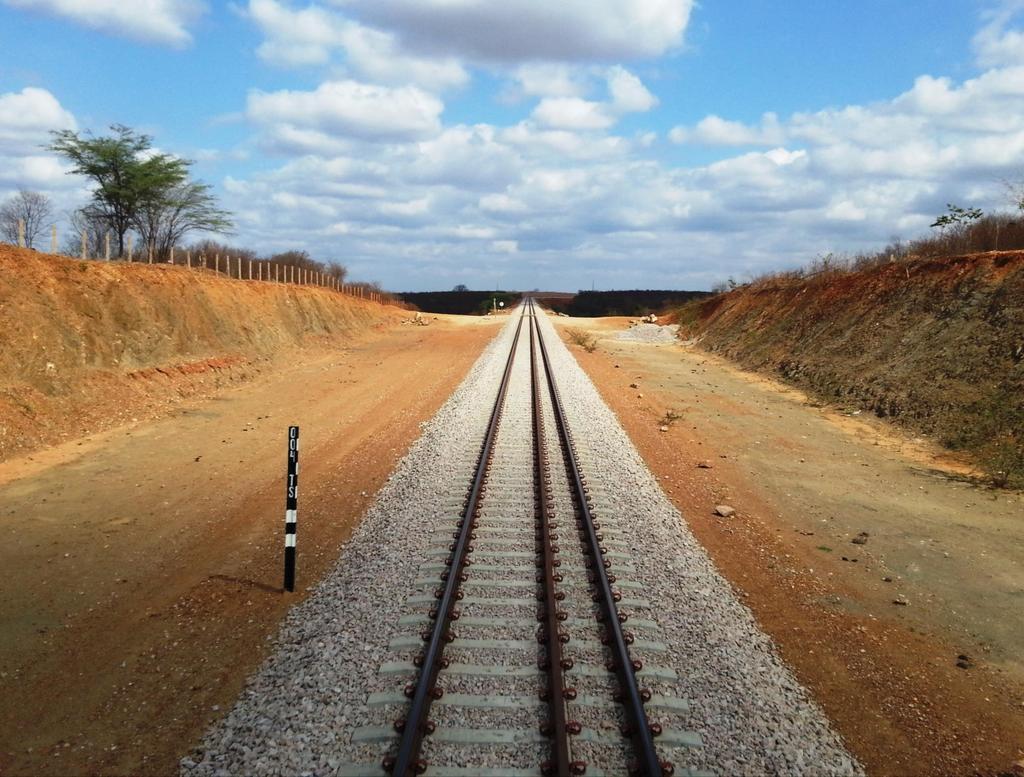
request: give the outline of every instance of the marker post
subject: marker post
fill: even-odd
[[[291,425],[288,430],[288,453],[286,495],[285,537],[284,578],[284,591],[294,592],[296,559],[298,473],[299,427]]]

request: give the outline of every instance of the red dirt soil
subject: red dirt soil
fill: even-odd
[[[280,619],[334,563],[339,549],[399,459],[495,333],[495,323],[484,319],[432,318],[428,327],[398,325],[408,314],[324,291],[213,278],[180,268],[89,264],[4,249],[0,277],[0,322],[14,328],[0,357],[1,426],[6,426],[7,460],[0,463],[0,624],[0,775],[171,774],[210,723],[229,708],[262,658]],[[290,423],[302,427],[298,589],[292,596],[281,593],[285,436]],[[39,450],[44,442],[62,439],[68,442]]]
[[[243,381],[267,369],[275,360],[292,358],[297,350],[351,336],[405,318],[404,312],[323,289],[253,281],[233,280],[209,271],[175,266],[83,261],[41,254],[0,244],[0,445],[0,459],[168,411],[180,400]]]

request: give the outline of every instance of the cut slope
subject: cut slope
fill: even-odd
[[[398,311],[321,288],[228,279],[210,272],[176,266],[86,262],[0,245],[0,460],[41,446],[76,437],[144,415],[151,415],[179,399],[247,376],[296,349],[342,343],[365,330],[402,316]]]
[[[677,316],[684,336],[694,337],[703,348],[723,354],[749,368],[770,371],[829,400],[860,407],[936,437],[948,447],[972,452],[997,480],[1024,480],[1024,280],[1024,253],[1004,252],[921,260],[800,280],[763,281],[683,307]]]

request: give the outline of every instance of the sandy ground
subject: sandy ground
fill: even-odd
[[[304,356],[300,362],[204,401],[186,402],[163,420],[142,422],[0,464],[0,623],[0,675],[4,690],[0,710],[0,774],[167,774],[238,694],[247,675],[262,660],[265,642],[286,610],[329,567],[354,524],[426,420],[449,395],[496,330],[491,320],[452,318],[425,327],[399,326],[361,337],[339,350]],[[281,593],[285,438],[288,424],[301,425],[299,549],[299,592]]]
[[[811,688],[853,750],[873,775],[1013,774],[1013,763],[1024,755],[1024,571],[1024,498],[1019,494],[993,491],[964,482],[966,468],[930,448],[927,441],[903,438],[882,423],[817,405],[799,393],[680,344],[658,345],[619,341],[614,335],[628,324],[625,319],[572,320],[558,325],[588,329],[599,339],[595,353],[571,347],[717,565],[744,597],[802,681]],[[730,520],[713,517],[712,509],[723,502],[738,510]],[[864,531],[866,544],[852,543]]]

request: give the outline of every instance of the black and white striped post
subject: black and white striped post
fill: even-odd
[[[284,584],[285,591],[294,592],[296,559],[298,473],[299,427],[291,425],[288,430],[288,454],[286,496],[285,533]]]

